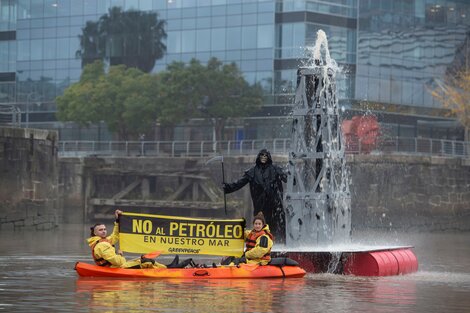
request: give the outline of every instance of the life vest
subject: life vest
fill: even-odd
[[[97,240],[91,247],[92,256],[94,261],[96,265],[106,267],[110,267],[112,264],[108,261],[102,258],[97,258],[95,254],[94,249],[98,243],[103,242],[107,242],[113,246],[114,247],[111,242],[111,241],[105,238],[100,238],[102,239]]]
[[[262,229],[262,230],[258,232],[252,231],[250,232],[245,241],[246,243],[246,251],[248,251],[254,248],[255,248],[257,239],[262,236],[267,235],[274,242],[274,238],[272,234],[266,229]],[[271,259],[270,255],[271,249],[269,249],[269,251],[260,259],[265,260],[269,260]]]

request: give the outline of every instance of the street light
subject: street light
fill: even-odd
[[[32,93],[28,93],[27,97],[26,110],[26,128],[29,128],[29,109],[31,101],[32,100],[33,100],[35,104],[39,106],[41,103],[38,101],[41,97],[41,95],[39,95],[35,92],[30,92]],[[34,98],[31,97],[34,95]]]
[[[203,113],[203,115],[206,115],[206,118],[209,118],[209,108],[212,104],[212,100],[209,96],[205,95],[206,96],[203,96],[202,102],[198,107],[199,111]],[[211,118],[213,124],[212,129],[213,151],[215,152],[217,147],[216,136],[216,118],[212,117],[214,118]]]

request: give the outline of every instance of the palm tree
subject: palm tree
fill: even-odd
[[[96,22],[88,21],[83,29],[83,33],[79,36],[81,49],[77,51],[76,55],[82,59],[82,67],[98,59],[108,61],[110,65],[124,64],[128,67],[134,67],[148,73],[153,69],[156,60],[162,58],[166,51],[166,47],[162,40],[168,37],[164,29],[165,21],[158,19],[158,14],[153,12],[131,11],[123,11],[118,7],[113,7]]]

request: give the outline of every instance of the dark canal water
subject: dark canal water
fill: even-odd
[[[418,258],[420,269],[416,274],[392,277],[358,277],[327,274],[310,274],[301,279],[251,280],[206,280],[202,281],[168,280],[153,281],[142,280],[88,279],[79,278],[73,269],[75,261],[90,261],[90,253],[84,241],[86,237],[85,225],[64,226],[57,230],[45,232],[19,231],[15,232],[0,231],[0,311],[7,312],[204,312],[378,312],[470,312],[470,233],[392,234],[382,235],[391,245],[404,244],[416,246],[414,251]],[[364,238],[379,238],[378,234],[360,234]]]

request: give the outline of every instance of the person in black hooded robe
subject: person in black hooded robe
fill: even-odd
[[[283,189],[282,182],[287,182],[287,176],[280,166],[273,164],[270,152],[263,148],[257,155],[255,166],[246,171],[240,179],[232,183],[226,183],[222,186],[225,193],[231,193],[240,189],[249,183],[251,196],[254,208],[254,212],[263,212],[267,224],[270,225],[271,231],[275,238],[275,242],[285,243],[285,215],[283,207]]]

